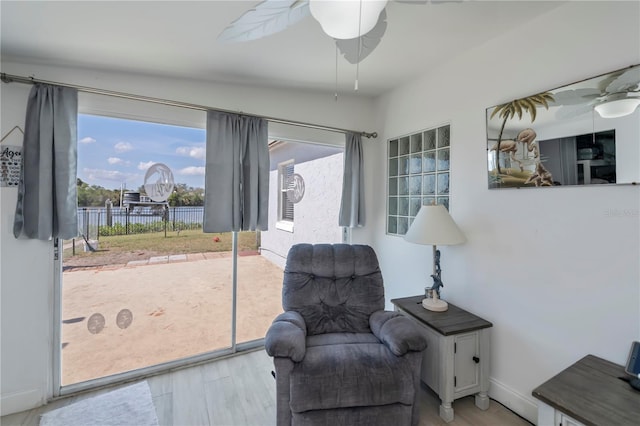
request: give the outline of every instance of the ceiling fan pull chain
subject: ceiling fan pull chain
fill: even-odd
[[[358,40],[358,49],[356,67],[356,74],[354,91],[358,91],[359,68],[359,66],[361,51],[362,35],[361,35],[362,13],[362,0],[360,0],[359,5],[359,17]]]
[[[336,43],[335,58],[335,94],[334,92],[335,102],[339,101],[338,100],[338,47]]]

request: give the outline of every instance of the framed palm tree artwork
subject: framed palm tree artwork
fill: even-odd
[[[509,101],[486,109],[488,184],[489,188],[549,187],[555,186],[603,184],[634,184],[640,181],[640,79],[640,64],[629,67],[547,91]]]

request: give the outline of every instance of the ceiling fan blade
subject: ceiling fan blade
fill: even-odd
[[[625,71],[607,85],[606,90],[609,93],[614,93],[638,90],[640,83],[640,67],[635,67]]]
[[[310,15],[308,0],[265,0],[258,4],[252,9],[246,12],[233,22],[218,36],[217,40],[223,42],[235,42],[248,41],[262,38],[284,30]]]
[[[348,62],[352,64],[356,64],[364,59],[377,47],[380,42],[382,37],[386,31],[387,26],[386,17],[387,19],[386,10],[383,10],[380,14],[378,21],[372,30],[366,34],[358,38],[348,39],[335,39],[337,46],[341,53]],[[360,47],[360,52],[357,51]]]
[[[565,106],[557,110],[555,114],[555,117],[560,120],[570,119],[575,118],[590,112],[593,110],[593,103],[589,103],[585,105],[571,106]]]
[[[587,88],[585,89],[565,90],[553,94],[554,101],[550,102],[550,105],[570,105],[583,104],[586,99],[593,99],[601,95],[597,89]]]

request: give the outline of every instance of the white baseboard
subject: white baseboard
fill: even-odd
[[[35,389],[7,394],[3,394],[0,399],[0,416],[3,416],[31,409],[44,405],[46,401],[41,389]]]
[[[489,396],[502,404],[512,411],[523,417],[532,423],[537,425],[537,403],[532,397],[530,398],[514,390],[493,378],[490,378],[490,383]]]

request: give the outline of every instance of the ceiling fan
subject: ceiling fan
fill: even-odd
[[[379,44],[387,28],[387,17],[385,9],[388,0],[264,0],[243,14],[224,29],[218,37],[219,42],[239,42],[259,39],[280,32],[310,16],[314,17],[321,25],[324,32],[335,39],[337,48],[349,63],[356,64],[366,58]],[[425,5],[429,0],[393,0],[399,3]],[[464,0],[431,0],[431,3],[459,2]]]
[[[574,118],[590,112],[595,109],[602,118],[616,118],[633,113],[640,102],[640,65],[611,73],[595,81],[592,87],[580,88],[560,91],[553,94],[554,101],[549,104],[562,106],[556,113],[556,117],[562,119]]]

